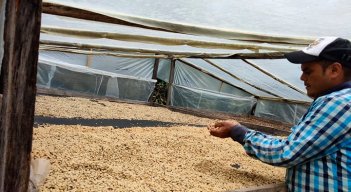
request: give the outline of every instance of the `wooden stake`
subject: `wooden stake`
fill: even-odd
[[[157,74],[159,65],[160,59],[156,58],[155,61],[153,71],[152,79],[156,79],[155,80],[157,79]]]
[[[168,86],[167,102],[167,105],[170,105],[171,103],[172,90],[173,88],[172,89],[174,79],[175,65],[176,59],[172,59],[171,63],[170,74]]]
[[[4,54],[2,62],[2,79],[1,84],[3,87],[3,93],[1,113],[0,132],[0,192],[26,192],[28,189],[28,183],[29,179],[33,128],[36,87],[36,79],[38,56],[39,40],[41,16],[41,0],[22,1],[18,0],[2,0],[2,6],[5,6],[5,14],[4,36],[0,38],[4,39]]]

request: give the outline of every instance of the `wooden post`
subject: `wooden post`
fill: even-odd
[[[36,79],[38,56],[41,15],[41,0],[19,1],[21,0],[2,0],[5,12],[4,37],[4,54],[2,61],[2,81],[0,82],[3,87],[3,92],[0,127],[0,192],[26,192],[28,189],[28,185],[30,169],[31,152],[35,102],[36,86]]]
[[[157,77],[158,68],[159,64],[160,60],[161,59],[157,58],[155,60],[153,71],[152,79],[155,79],[156,81]]]
[[[91,68],[93,57],[93,55],[89,54],[87,56],[86,67],[87,67]]]
[[[176,59],[172,59],[171,64],[170,70],[170,74],[168,86],[167,102],[167,105],[170,105],[171,98],[172,92],[172,87],[174,79],[175,65]]]

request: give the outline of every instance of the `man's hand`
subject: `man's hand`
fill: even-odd
[[[207,127],[211,135],[216,136],[214,137],[225,138],[230,137],[230,133],[233,127],[237,125],[241,125],[236,121],[235,120],[229,121],[228,120],[226,121],[216,122],[216,123],[208,125]]]

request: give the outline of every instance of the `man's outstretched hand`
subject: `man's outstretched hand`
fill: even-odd
[[[231,130],[232,130],[234,126],[239,125],[240,125],[237,121],[233,120],[229,121],[228,119],[227,121],[223,121],[217,122],[213,124],[208,125],[207,127],[211,135],[217,137],[221,138],[225,138],[230,137]]]

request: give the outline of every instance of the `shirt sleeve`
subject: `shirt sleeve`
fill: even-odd
[[[264,162],[276,166],[289,167],[328,155],[338,150],[343,143],[343,140],[350,135],[351,123],[350,101],[346,101],[341,99],[328,97],[324,97],[318,99],[313,102],[308,112],[298,124],[292,128],[292,133],[286,138],[280,138],[274,137],[255,131],[250,130],[245,134],[244,141],[244,148],[249,155],[255,157]]]

